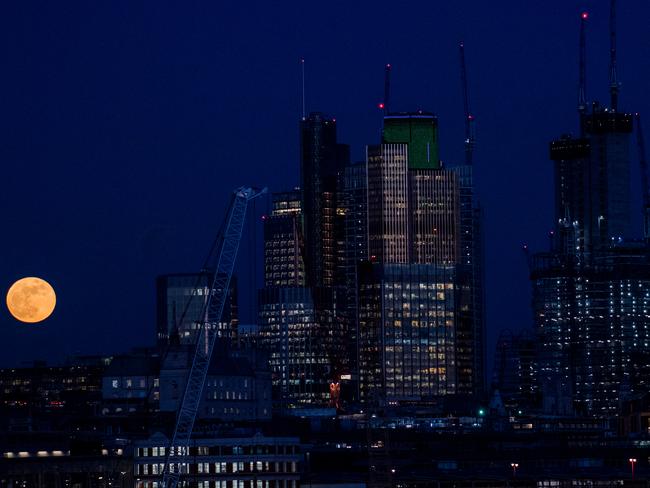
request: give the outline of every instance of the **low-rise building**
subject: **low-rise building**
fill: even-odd
[[[292,437],[267,437],[260,434],[250,436],[203,438],[193,439],[175,469],[180,469],[182,486],[191,486],[201,488],[297,488],[299,484],[302,455],[299,439]],[[134,443],[134,475],[136,488],[160,488],[166,458],[169,438],[157,432],[151,438]]]

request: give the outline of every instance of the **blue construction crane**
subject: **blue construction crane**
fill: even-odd
[[[176,488],[182,475],[183,458],[189,454],[189,444],[201,399],[208,369],[218,333],[212,326],[220,321],[226,300],[244,225],[248,203],[266,192],[266,188],[260,190],[248,187],[240,187],[234,191],[224,226],[220,236],[221,242],[218,252],[212,285],[207,297],[202,314],[203,320],[201,329],[197,336],[195,355],[188,377],[183,398],[178,411],[175,429],[170,443],[166,451],[166,459],[162,475],[162,488]],[[210,262],[214,253],[212,249],[205,263]]]

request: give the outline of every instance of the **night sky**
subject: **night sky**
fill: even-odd
[[[465,40],[472,107],[477,119],[476,175],[479,195],[486,211],[487,300],[490,355],[500,328],[520,329],[531,325],[530,290],[521,243],[544,250],[552,223],[552,166],[548,159],[548,140],[576,129],[578,12],[588,8],[588,98],[607,101],[609,1],[452,1],[210,2],[141,2],[116,0],[108,2],[3,2],[0,11],[0,207],[0,285],[3,303],[0,315],[0,367],[40,358],[58,362],[70,354],[126,351],[130,346],[154,344],[156,274],[198,270],[222,219],[230,190],[242,184],[265,186],[276,192],[298,183],[298,122],[300,114],[300,57],[306,57],[307,110],[325,112],[337,118],[340,141],[351,144],[354,159],[362,159],[365,145],[379,142],[384,64],[393,64],[392,110],[431,110],[439,115],[442,162],[449,164],[463,160],[463,120],[457,42]],[[650,114],[650,3],[646,0],[619,1],[619,70],[622,109]],[[11,318],[4,304],[4,294],[15,279],[32,274],[48,280],[59,294],[54,316],[40,325],[24,325]],[[251,274],[262,273],[261,257],[244,244],[239,267],[242,322],[253,322]],[[268,203],[257,203],[255,223],[247,227],[246,243],[261,236],[260,216]]]

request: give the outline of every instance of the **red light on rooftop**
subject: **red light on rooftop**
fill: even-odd
[[[587,20],[589,16],[588,12],[584,12],[581,14],[581,18],[584,20]]]
[[[383,110],[385,108],[385,104],[383,103],[379,103],[378,106],[378,108]]]

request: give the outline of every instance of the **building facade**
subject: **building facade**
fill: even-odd
[[[323,289],[315,297],[311,288],[301,287],[267,287],[260,291],[259,308],[259,341],[268,353],[273,380],[275,404],[279,408],[284,408],[311,405],[323,405],[329,403],[329,385],[336,374],[337,358],[345,352],[336,346],[341,342],[341,334],[335,335],[337,326],[332,315],[327,312],[333,308],[333,297]]]
[[[264,253],[265,273],[264,280],[265,286],[305,286],[306,281],[304,259],[304,241],[302,233],[302,214],[300,189],[288,192],[272,194],[272,210],[270,215],[264,217]]]
[[[336,199],[338,179],[345,166],[349,164],[349,146],[337,142],[336,120],[319,113],[312,113],[300,122],[300,139],[301,145],[300,176],[302,195],[303,229],[305,236],[310,236],[305,241],[305,262],[308,287],[333,287],[335,283],[336,265],[336,246],[338,229],[335,227],[337,203]]]
[[[201,421],[249,422],[270,420],[272,414],[271,383],[271,373],[262,361],[252,361],[238,350],[233,350],[225,339],[217,339],[207,374],[197,417]],[[161,412],[176,412],[184,395],[185,387],[194,356],[194,346],[176,343],[170,346],[161,366],[160,375],[160,396],[159,408]]]
[[[359,286],[359,338],[360,360],[359,368],[361,400],[368,403],[395,405],[400,404],[431,402],[442,396],[456,394],[456,347],[455,270],[453,266],[440,266],[433,264],[375,264],[367,262],[360,267]]]
[[[384,120],[383,144],[367,148],[367,183],[368,263],[359,269],[358,328],[360,393],[362,400],[383,403],[417,402],[434,403],[439,397],[452,395],[475,396],[484,389],[484,343],[482,273],[482,254],[480,238],[480,212],[474,200],[471,169],[449,170],[442,168],[438,160],[437,117],[419,112],[387,115]]]
[[[196,334],[200,330],[205,319],[203,315],[205,306],[213,281],[213,273],[207,272],[199,273],[182,273],[163,275],[156,278],[156,287],[157,301],[156,306],[157,342],[160,347],[166,347],[177,335],[182,343],[196,344]],[[230,289],[220,322],[216,324],[208,324],[212,330],[218,330],[220,335],[231,338],[235,336],[238,322],[237,297],[237,281],[234,275],[230,283]]]
[[[299,484],[302,455],[299,439],[290,437],[267,437],[260,435],[245,437],[234,437],[194,438],[188,447],[178,448],[183,449],[181,461],[173,468],[180,471],[181,475],[179,486],[205,488],[298,488]],[[153,488],[162,487],[162,477],[169,441],[166,437],[159,433],[148,439],[135,442],[133,474],[136,488]]]

